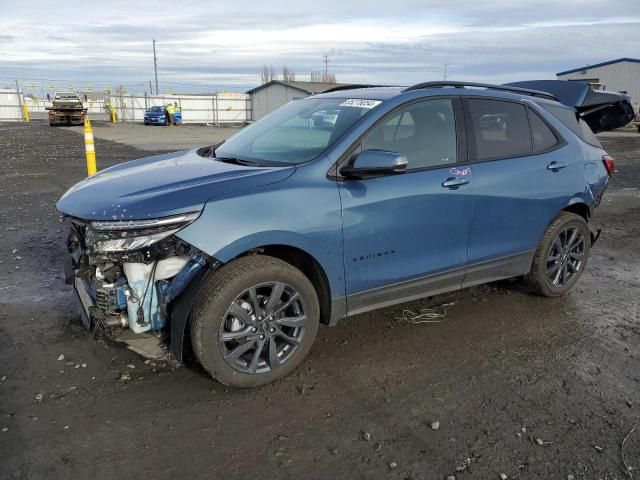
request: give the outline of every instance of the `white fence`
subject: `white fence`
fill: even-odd
[[[143,121],[145,110],[152,106],[161,106],[176,102],[181,107],[183,123],[239,124],[243,124],[251,120],[251,103],[250,96],[246,94],[230,93],[220,93],[213,95],[161,95],[157,96],[143,95],[112,95],[111,100],[119,120],[139,122]]]
[[[23,115],[20,100],[21,100],[16,91],[8,90],[0,90],[0,121],[4,120],[7,121],[13,121],[17,120],[19,121],[23,119]]]
[[[251,98],[248,94],[230,93],[220,93],[208,95],[162,95],[156,96],[127,94],[123,95],[113,94],[102,99],[84,101],[90,120],[111,121],[111,105],[115,110],[117,122],[143,122],[145,110],[152,106],[161,106],[177,102],[181,107],[183,123],[236,124],[243,124],[252,120]],[[23,101],[32,119],[47,119],[47,107],[51,107],[51,101],[47,99],[39,99],[26,97],[14,90],[0,90],[0,121],[23,121]]]

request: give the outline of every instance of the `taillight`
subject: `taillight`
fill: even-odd
[[[611,176],[613,173],[615,169],[615,163],[613,158],[609,155],[603,155],[602,158],[603,163],[606,169],[609,176]]]

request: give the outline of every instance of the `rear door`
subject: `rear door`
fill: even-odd
[[[471,171],[457,166],[458,159],[465,158],[463,116],[458,98],[437,98],[411,103],[388,114],[355,146],[353,153],[370,149],[379,149],[398,152],[407,156],[409,161],[406,173],[363,179],[339,179],[339,185],[343,211],[345,266],[349,314],[356,313],[404,300],[421,297],[427,293],[460,288],[467,259],[468,234],[473,204],[473,182]]]
[[[475,97],[464,100],[469,149],[475,189],[474,215],[471,223],[469,246],[469,264],[464,281],[465,286],[527,273],[532,255],[545,229],[558,212],[567,205],[574,192],[584,185],[580,183],[584,178],[580,161],[581,152],[565,142],[551,126],[528,106],[527,100],[518,101]]]

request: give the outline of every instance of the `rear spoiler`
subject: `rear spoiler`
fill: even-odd
[[[634,114],[630,96],[623,93],[595,90],[586,82],[559,80],[535,80],[510,83],[505,85],[515,87],[539,90],[552,94],[564,105],[574,108],[595,133],[617,129],[625,126],[633,120]]]

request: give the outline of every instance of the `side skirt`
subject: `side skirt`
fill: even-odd
[[[357,293],[349,296],[332,299],[332,312],[330,325],[335,325],[340,319],[378,309],[440,294],[494,281],[525,275],[530,269],[534,251],[529,251],[456,269],[442,273],[435,274],[404,282]]]
[[[515,277],[527,274],[530,270],[535,250],[530,251],[491,260],[471,265],[467,267],[464,279],[462,283],[462,288],[473,286],[503,279]]]

